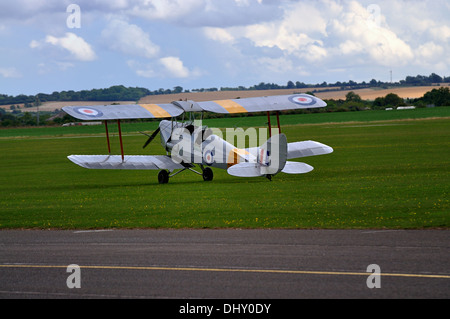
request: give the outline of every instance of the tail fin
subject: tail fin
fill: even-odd
[[[249,149],[250,153],[256,157],[256,162],[246,162],[235,165],[229,168],[227,172],[231,175],[241,177],[250,177],[265,176],[269,177],[277,174],[283,170],[286,164],[287,158],[287,138],[283,133],[272,137],[265,143],[261,147]]]
[[[275,175],[282,171],[285,166],[287,159],[287,139],[284,134],[280,134],[272,137],[262,146],[258,149],[258,162],[261,166],[261,173],[264,175]]]

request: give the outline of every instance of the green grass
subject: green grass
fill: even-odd
[[[59,228],[63,229],[98,228],[224,228],[231,227],[254,228],[386,228],[391,229],[450,228],[450,120],[446,118],[408,121],[397,119],[395,113],[383,111],[282,116],[283,130],[290,142],[312,139],[332,146],[336,152],[330,155],[307,158],[301,160],[315,167],[314,171],[305,175],[277,175],[271,182],[263,178],[243,179],[227,175],[226,171],[214,169],[214,182],[204,183],[199,176],[186,172],[178,175],[166,185],[157,184],[157,171],[100,171],[83,169],[71,163],[66,157],[72,154],[105,154],[106,150],[103,128],[82,127],[70,128],[42,128],[23,130],[1,130],[0,179],[0,228]],[[401,118],[411,118],[448,116],[447,108],[402,111]],[[142,147],[146,137],[132,134],[124,137],[126,154],[143,154]],[[135,123],[124,125],[124,132],[151,131],[156,126]],[[243,117],[240,126],[264,126],[264,117]],[[208,125],[222,127],[235,125],[236,119],[209,120]],[[156,139],[144,153],[163,154],[163,150]],[[119,153],[117,137],[112,137],[113,153]],[[319,125],[293,125],[296,121]]]

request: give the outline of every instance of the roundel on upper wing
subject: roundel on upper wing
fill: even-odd
[[[82,115],[88,116],[94,118],[103,116],[103,113],[99,110],[95,108],[89,107],[79,107],[74,109],[75,111],[76,112]]]
[[[310,106],[316,104],[316,100],[312,97],[308,95],[302,94],[300,95],[295,95],[290,97],[289,100],[294,103],[299,105],[306,106]]]

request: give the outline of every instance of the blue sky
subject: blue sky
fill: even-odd
[[[288,80],[315,83],[355,80],[359,82],[374,79],[388,82],[392,69],[394,82],[403,79],[408,75],[437,73],[442,76],[450,76],[450,1],[446,0],[371,0],[363,1],[341,0],[145,0],[20,0],[12,1],[0,0],[0,93],[10,95],[48,93],[55,91],[101,88],[117,85],[145,87],[151,90],[181,86],[186,89],[249,86],[263,82],[286,84]],[[69,4],[76,4],[80,11],[74,10]]]

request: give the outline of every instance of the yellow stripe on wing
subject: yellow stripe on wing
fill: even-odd
[[[172,117],[170,113],[169,113],[157,104],[140,104],[140,106],[144,108],[148,111],[156,118],[165,118]]]
[[[230,113],[247,113],[248,111],[242,106],[236,102],[232,100],[219,100],[217,101],[213,101],[217,104],[221,106],[225,109]]]

